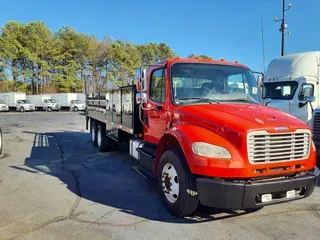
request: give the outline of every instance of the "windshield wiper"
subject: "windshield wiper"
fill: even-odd
[[[232,99],[231,101],[245,102],[247,102],[257,104],[259,105],[259,103],[251,100],[245,99]]]
[[[194,100],[192,99],[198,100],[193,102],[194,103],[206,102],[210,104],[215,103],[220,104],[220,102],[216,100],[208,98],[196,97],[188,97],[184,98],[179,98],[175,100]]]

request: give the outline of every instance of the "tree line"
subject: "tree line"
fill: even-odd
[[[148,64],[176,56],[173,51],[166,43],[150,43],[138,45],[124,40],[115,40],[107,36],[101,42],[94,36],[83,33],[79,33],[74,29],[69,26],[63,27],[56,32],[52,32],[44,22],[36,21],[28,23],[22,23],[14,21],[9,21],[2,27],[0,35],[0,91],[22,91],[31,94],[36,94],[58,92],[83,92],[84,88],[84,80],[88,78],[98,85],[107,88],[110,82],[117,85],[123,85],[135,77],[135,69],[142,64]],[[195,54],[190,54],[189,57],[195,57]],[[201,57],[208,57],[204,55],[198,55]]]

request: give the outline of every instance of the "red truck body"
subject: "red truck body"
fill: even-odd
[[[311,130],[306,124],[291,115],[263,105],[260,100],[260,94],[250,68],[236,62],[217,61],[210,59],[185,59],[175,58],[151,65],[147,71],[141,72],[141,76],[136,85],[123,87],[116,93],[113,89],[108,96],[119,94],[123,110],[123,93],[131,93],[132,114],[129,118],[121,112],[118,121],[115,114],[107,112],[118,97],[109,97],[97,94],[87,98],[88,109],[86,110],[87,124],[90,120],[92,141],[102,151],[109,150],[119,142],[126,142],[130,144],[130,153],[137,161],[141,172],[147,173],[157,179],[163,199],[168,209],[177,216],[185,216],[193,213],[200,202],[206,206],[237,209],[258,208],[266,205],[308,197],[313,191],[319,177],[319,170],[316,166],[316,150],[312,141]],[[243,88],[237,88],[237,92],[230,94],[232,81],[227,80],[235,76],[241,76]],[[221,94],[202,95],[207,91],[204,85],[219,86],[217,79],[221,79]],[[215,96],[210,98],[202,96]]]

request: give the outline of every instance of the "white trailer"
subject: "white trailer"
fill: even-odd
[[[269,64],[263,82],[262,89],[264,101],[267,105],[278,109],[288,113],[300,119],[306,123],[311,127],[312,125],[312,111],[320,105],[320,89],[318,84],[319,80],[320,60],[320,51],[314,51],[312,52],[306,52],[291,54],[273,59]]]
[[[25,100],[26,98],[26,94],[22,92],[4,92],[0,93],[0,100],[1,100],[11,108],[16,108],[18,99],[19,100]]]
[[[86,93],[75,93],[77,97],[77,100],[80,100],[81,102],[85,102],[86,99],[85,94]]]

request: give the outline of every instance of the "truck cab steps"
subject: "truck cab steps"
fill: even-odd
[[[138,166],[144,171],[148,173],[148,175],[153,176],[154,171],[155,167],[155,157],[156,147],[153,146],[145,142],[142,139],[134,138],[130,140],[130,155],[138,161]]]

